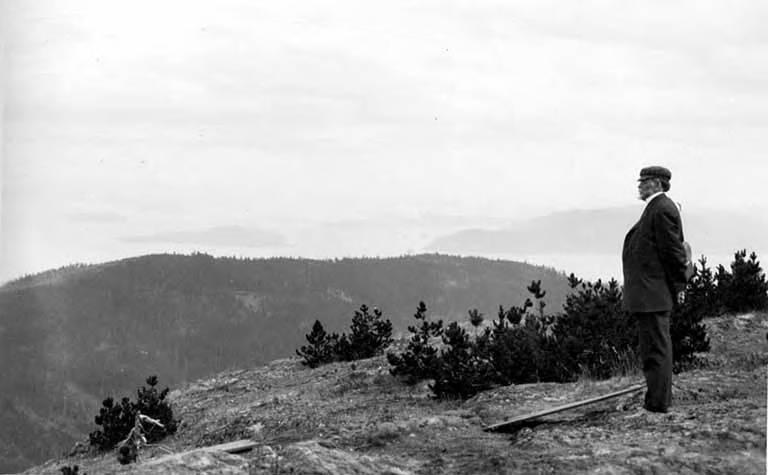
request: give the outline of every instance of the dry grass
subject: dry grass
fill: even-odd
[[[610,370],[611,378],[639,378],[643,375],[637,353],[632,350],[616,351],[611,359],[608,363]],[[579,376],[578,381],[596,381],[604,378],[597,378],[587,370],[583,370]]]

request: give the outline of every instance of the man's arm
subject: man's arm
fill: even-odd
[[[683,242],[679,215],[676,209],[667,209],[667,207],[661,207],[656,214],[654,221],[654,226],[655,238],[660,259],[670,283],[673,284],[675,293],[682,291],[686,285],[687,254]]]

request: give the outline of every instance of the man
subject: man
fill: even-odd
[[[675,302],[682,303],[687,279],[686,272],[688,264],[680,215],[676,204],[664,193],[670,189],[671,172],[664,167],[654,166],[641,169],[638,188],[640,198],[647,203],[639,221],[633,226],[625,237],[622,256],[624,280],[623,307],[637,320],[640,356],[647,387],[644,408],[649,411],[663,413],[667,412],[671,402],[672,366],[672,346],[670,334],[670,315]]]

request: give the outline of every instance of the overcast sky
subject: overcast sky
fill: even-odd
[[[672,169],[673,197],[692,209],[742,210],[766,217],[768,170],[768,4],[763,1],[674,1],[616,2],[332,0],[302,1],[161,1],[1,0],[3,129],[0,280],[75,262],[97,262],[153,252],[200,250],[220,255],[387,255],[415,252],[441,232],[470,227],[499,227],[506,221],[577,208],[601,208],[637,204],[635,181],[640,167],[659,163]]]

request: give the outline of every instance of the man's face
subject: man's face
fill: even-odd
[[[641,180],[638,184],[639,199],[645,200],[657,191],[661,191],[661,187],[657,180],[652,178]]]

